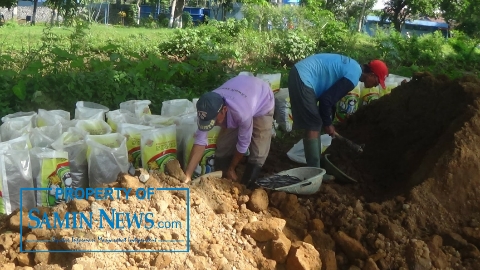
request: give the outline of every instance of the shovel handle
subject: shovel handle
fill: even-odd
[[[358,152],[363,152],[363,148],[359,145],[354,143],[350,140],[340,135],[336,132],[335,131],[334,136],[339,138],[339,139],[343,141],[351,148],[355,151]]]

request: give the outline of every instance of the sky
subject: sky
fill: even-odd
[[[384,5],[384,0],[377,0],[376,4],[374,5],[373,10],[382,9],[383,9]]]

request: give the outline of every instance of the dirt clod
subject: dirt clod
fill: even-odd
[[[243,227],[243,232],[251,237],[257,241],[263,242],[271,240],[274,240],[279,238],[286,223],[285,220],[276,218],[269,218],[262,221],[257,221],[251,222],[247,224]]]
[[[167,267],[171,262],[171,259],[169,255],[163,254],[159,254],[156,258],[154,262],[154,267],[155,265],[156,269],[163,269]]]
[[[180,165],[179,161],[175,159],[169,162],[165,165],[165,173],[175,178],[181,182],[184,182],[186,177]]]
[[[354,239],[348,236],[348,235],[341,231],[340,231],[336,233],[335,232],[334,237],[335,243],[340,246],[340,247],[350,260],[361,259],[366,259],[368,256],[367,250],[363,247],[361,243]]]
[[[83,199],[75,199],[70,202],[70,207],[72,211],[80,212],[83,211],[87,210],[90,206],[90,204],[87,200]]]
[[[119,177],[118,181],[122,187],[127,189],[131,189],[130,195],[134,195],[136,190],[140,188],[144,188],[144,185],[140,182],[138,178],[130,175],[128,174],[121,174]]]
[[[252,192],[252,193],[247,203],[247,207],[251,210],[258,213],[259,212],[266,210],[268,207],[269,201],[268,196],[265,190],[261,189],[257,189]]]
[[[411,269],[415,269],[424,270],[431,269],[432,263],[430,257],[430,252],[427,245],[421,240],[412,239],[407,246],[405,255],[408,264]]]
[[[272,247],[272,259],[279,263],[285,263],[288,254],[291,247],[291,242],[283,233],[281,233],[278,239],[273,240]]]
[[[298,241],[293,243],[292,244],[288,256],[286,264],[286,269],[289,270],[299,269],[304,270],[311,270],[316,269],[320,270],[322,266],[322,262],[321,261],[319,252],[311,245],[304,242]]]
[[[335,252],[331,250],[327,250],[323,249],[319,251],[322,264],[322,270],[334,270],[338,269],[337,267],[337,263],[336,259]]]

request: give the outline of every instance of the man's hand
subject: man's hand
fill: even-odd
[[[325,126],[324,129],[326,133],[332,137],[334,137],[335,131],[335,129],[333,125],[329,125],[331,126]]]
[[[183,183],[187,183],[191,182],[191,176],[187,176],[187,174],[183,182]]]
[[[190,158],[186,169],[184,173],[185,173],[185,179],[182,183],[188,183],[191,181],[192,173],[193,175],[195,169],[199,163],[202,157],[205,147],[206,146],[194,144],[191,151],[190,156]]]
[[[237,176],[235,171],[231,169],[228,169],[226,172],[225,178],[226,178],[235,182],[237,181]]]

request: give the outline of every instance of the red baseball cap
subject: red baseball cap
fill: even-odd
[[[385,80],[389,73],[388,74],[388,69],[386,65],[383,61],[377,60],[373,60],[368,64],[373,73],[378,77],[380,85],[385,89],[386,88],[385,84]]]

